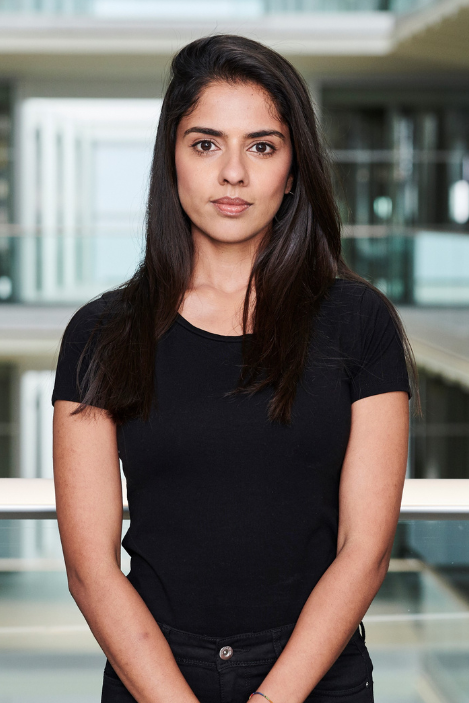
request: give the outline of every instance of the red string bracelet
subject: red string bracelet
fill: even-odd
[[[269,701],[269,703],[272,703],[271,699],[270,699],[264,694],[258,691],[251,693],[248,700],[254,695],[257,694],[261,695]]]

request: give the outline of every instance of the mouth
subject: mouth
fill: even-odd
[[[240,214],[249,208],[253,204],[240,198],[223,197],[216,200],[211,201],[219,211],[223,214],[232,216]]]

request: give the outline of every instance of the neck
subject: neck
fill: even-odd
[[[258,247],[264,232],[244,242],[222,242],[214,240],[194,228],[192,232],[195,252],[194,263],[191,280],[179,312],[195,326],[205,330],[225,335],[242,335],[242,312],[248,283]],[[255,291],[251,291],[250,306],[255,305]],[[248,320],[248,332],[252,323]]]
[[[241,242],[221,242],[212,239],[193,227],[192,233],[194,244],[194,263],[190,288],[196,289],[203,285],[227,294],[245,293],[259,244],[261,239],[261,235],[257,235],[249,240]]]

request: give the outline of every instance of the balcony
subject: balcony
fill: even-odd
[[[444,73],[450,69],[467,68],[468,60],[465,44],[469,19],[469,0],[307,0],[205,0],[201,2],[179,0],[169,3],[162,0],[0,0],[0,52],[4,74],[26,77],[86,77],[91,80],[132,78],[139,81],[160,82],[164,77],[169,57],[182,46],[195,38],[216,32],[242,34],[278,48],[306,73],[317,74],[383,73],[396,72],[402,74],[430,70]]]
[[[57,229],[40,235],[24,231],[20,235],[14,226],[4,226],[0,231],[9,231],[9,235],[0,236],[0,300],[6,313],[5,305],[19,303],[31,305],[66,305],[76,307],[103,291],[118,285],[131,276],[142,256],[143,238],[136,231],[134,235],[123,229],[101,227],[91,235]],[[464,308],[469,306],[469,233],[427,229],[423,227],[369,226],[356,226],[345,227],[343,243],[344,254],[351,267],[378,287],[397,305],[424,308]]]

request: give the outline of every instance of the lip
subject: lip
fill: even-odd
[[[253,204],[238,197],[234,198],[226,197],[211,201],[220,212],[226,215],[236,215],[240,214],[249,208]]]

